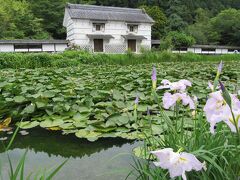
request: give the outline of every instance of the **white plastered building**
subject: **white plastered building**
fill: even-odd
[[[97,6],[89,5],[71,4],[67,4],[65,10],[65,14],[63,24],[66,28],[67,32],[67,39],[71,44],[92,52],[119,53],[124,53],[130,50],[133,52],[140,53],[142,49],[151,49],[151,28],[154,22],[152,18],[146,14],[145,10],[139,9],[123,8],[113,7]]]

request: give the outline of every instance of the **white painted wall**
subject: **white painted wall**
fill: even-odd
[[[196,53],[201,53],[202,51],[202,49],[201,48],[197,48],[189,47],[191,48],[187,48],[188,53],[189,52]]]
[[[42,49],[33,49],[29,48],[29,52],[42,52]]]
[[[195,48],[195,53],[201,53],[202,52],[202,48]]]
[[[195,48],[188,48],[187,51],[190,52],[194,53],[195,52]]]
[[[56,44],[55,47],[56,47],[56,51],[59,52],[65,51],[66,47],[67,49],[67,44]]]
[[[223,49],[217,48],[216,50],[216,54],[227,54],[228,53],[228,49]]]
[[[187,47],[187,52],[190,52],[198,54],[233,54],[233,52],[230,52],[228,49],[224,48],[216,48],[214,52],[214,50],[210,51],[202,51],[202,48],[189,47],[188,49]],[[171,52],[176,53],[186,53],[186,51],[178,51],[174,50]]]
[[[79,46],[83,48],[88,47],[93,48],[93,40],[89,39],[87,35],[88,34],[100,34],[111,35],[115,38],[113,38],[109,40],[104,40],[104,49],[108,49],[107,53],[111,53],[114,49],[118,50],[114,53],[120,53],[119,48],[123,48],[125,49],[121,52],[124,53],[127,49],[127,40],[126,40],[121,36],[129,34],[128,30],[127,23],[118,21],[107,21],[105,24],[105,30],[103,31],[95,31],[93,27],[93,21],[80,19],[71,19],[67,13],[65,17],[64,24],[66,26],[67,30],[67,38],[70,42],[71,43]],[[136,33],[131,33],[131,34],[144,36],[146,39],[139,41],[138,39],[137,44],[137,52],[140,52],[141,47],[149,49],[151,49],[151,24],[147,23],[141,23],[138,27],[138,32]]]
[[[228,49],[222,49],[222,54],[228,54]]]
[[[55,51],[54,44],[43,44],[42,47],[43,51],[48,52],[54,52]]]
[[[62,52],[63,51],[67,48],[67,44],[42,44],[42,49],[38,48],[40,49],[34,49],[36,48],[32,49],[31,48],[29,49],[15,49],[14,51],[14,45],[12,44],[0,44],[0,52],[56,52],[54,51],[58,52]]]
[[[14,52],[14,48],[13,44],[4,44],[0,45],[0,52]]]

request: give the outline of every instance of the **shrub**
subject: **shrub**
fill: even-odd
[[[235,61],[240,60],[240,54],[216,55],[200,55],[191,53],[183,54],[174,54],[169,51],[165,50],[166,51],[145,51],[141,54],[135,54],[128,52],[125,54],[95,54],[89,53],[85,51],[66,51],[62,53],[57,53],[53,54],[49,53],[0,53],[0,69],[8,68],[12,68],[16,69],[21,68],[29,68],[31,69],[45,67],[59,67],[57,68],[66,67],[70,67],[79,66],[83,64],[104,65],[129,65],[142,64],[155,63],[167,61],[167,62],[174,61],[219,61],[219,59],[226,61]]]

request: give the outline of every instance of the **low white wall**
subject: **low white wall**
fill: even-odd
[[[28,52],[28,49],[15,49],[15,52]]]
[[[187,52],[190,52],[198,54],[233,54],[233,52],[230,52],[228,49],[216,48],[214,52],[214,50],[209,51],[207,50],[203,51],[202,48],[198,48],[190,47],[188,49],[187,47]],[[185,53],[185,51],[175,51],[177,50],[173,51],[173,53]]]
[[[14,52],[14,45],[12,44],[5,44],[3,45],[4,44],[0,45],[0,52]]]
[[[202,49],[200,48],[188,48],[187,50],[188,52],[197,53],[201,53],[202,51]]]
[[[56,51],[60,51],[60,52],[65,50],[67,48],[67,44],[56,44]]]
[[[195,48],[195,53],[201,53],[202,51],[202,49],[200,48]]]
[[[61,52],[63,51],[68,47],[67,44],[42,44],[42,50],[41,48],[35,49],[36,48],[31,48],[27,49],[29,48],[18,49],[14,49],[14,44],[0,44],[0,52]]]
[[[190,52],[194,53],[195,51],[195,49],[193,48],[188,48],[187,51]]]
[[[46,52],[54,52],[55,51],[54,44],[43,44],[42,47],[43,51]]]
[[[228,53],[228,49],[216,49],[216,54],[227,54]]]
[[[42,52],[42,49],[33,49],[29,48],[29,52]]]

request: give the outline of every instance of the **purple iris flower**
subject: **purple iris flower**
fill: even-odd
[[[222,91],[223,92],[226,90],[225,87],[221,81],[219,81],[220,87],[220,88]]]
[[[219,76],[222,71],[223,66],[223,62],[221,61],[218,67],[218,72]]]
[[[150,116],[151,115],[149,107],[147,107],[147,115]]]
[[[157,76],[156,67],[153,67],[152,72],[152,78],[151,76],[152,80],[152,81],[156,81],[157,80]]]
[[[136,96],[136,97],[135,101],[134,101],[136,105],[139,103],[139,96]]]

